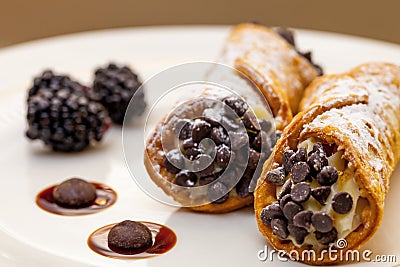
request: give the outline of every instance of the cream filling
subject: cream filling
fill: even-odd
[[[327,200],[325,205],[322,205],[311,196],[306,202],[302,203],[303,209],[315,212],[323,211],[330,215],[334,222],[334,226],[338,233],[338,239],[343,238],[356,229],[361,225],[361,214],[360,210],[365,203],[361,197],[360,199],[360,192],[354,177],[354,171],[346,165],[343,156],[343,150],[339,150],[328,158],[329,165],[334,167],[337,169],[339,176],[338,180],[335,184],[331,186],[331,192]],[[334,211],[332,207],[332,200],[334,195],[339,192],[349,192],[353,200],[353,207],[347,214],[339,214]],[[312,245],[314,249],[321,249],[326,246],[319,243],[316,239],[313,233],[315,230],[312,225],[310,228],[310,234],[307,235],[303,244],[297,244],[292,235],[289,235],[288,239],[292,241],[297,247],[304,245]],[[306,147],[307,153],[311,151],[316,141],[314,138],[309,138],[298,145],[298,148]],[[312,189],[320,186],[314,178],[310,185]],[[277,195],[281,187],[277,187]]]

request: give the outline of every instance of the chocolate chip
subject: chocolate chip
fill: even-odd
[[[206,185],[214,181],[217,178],[213,175],[209,175],[211,176],[200,177],[199,180],[199,185],[202,186]]]
[[[293,31],[290,30],[286,28],[282,28],[280,27],[275,29],[275,32],[280,35],[283,39],[292,46],[295,47],[295,42],[294,35]]]
[[[280,190],[279,189],[278,195],[278,199],[282,199],[285,195],[290,194],[292,186],[292,182],[289,178],[288,181],[287,179]]]
[[[63,182],[54,188],[52,194],[54,199],[57,204],[61,206],[75,208],[88,206],[92,204],[96,200],[97,196],[96,192],[96,188],[90,183],[78,178],[73,178]]]
[[[228,198],[229,197],[228,195],[229,191],[226,185],[218,181],[214,182],[216,183],[211,184],[209,188],[208,189],[208,198],[214,202],[212,203],[220,204],[224,203]]]
[[[336,229],[334,227],[332,230],[326,233],[324,233],[317,231],[315,232],[315,236],[318,242],[324,245],[328,245],[331,243],[335,242],[337,238],[338,234]]]
[[[173,174],[177,174],[184,166],[184,160],[179,150],[175,149],[173,149],[167,153],[165,158],[164,161],[164,165],[168,172]]]
[[[195,159],[198,155],[203,154],[201,153],[205,152],[200,149],[195,147],[191,147],[193,148],[189,148],[185,150],[185,153],[188,159],[191,160]]]
[[[317,176],[317,180],[320,185],[327,186],[333,185],[337,180],[338,178],[338,174],[337,169],[331,166],[324,166]]]
[[[306,148],[302,147],[303,148],[299,148],[296,152],[294,156],[294,161],[297,162],[307,162],[307,153]]]
[[[282,210],[283,210],[284,207],[290,200],[291,202],[291,198],[290,194],[288,194],[284,196],[279,200],[279,205]]]
[[[317,152],[321,152],[325,154],[326,154],[324,149],[324,145],[323,147],[322,143],[318,142],[314,144],[313,148],[308,154],[309,156],[314,153]]]
[[[251,145],[251,147],[255,149],[256,151],[261,152],[261,149],[263,149],[263,151],[267,151],[271,150],[270,143],[269,145],[268,139],[268,135],[264,131],[260,131],[255,137]]]
[[[250,149],[249,152],[248,168],[250,171],[254,171],[256,169],[260,159],[261,155],[261,154],[256,151],[252,149]]]
[[[211,124],[211,125],[215,127],[219,126],[220,121],[221,123],[222,117],[221,113],[217,110],[213,108],[209,108],[211,109],[205,109],[202,114],[204,118],[204,120]]]
[[[278,168],[268,171],[266,175],[267,180],[271,183],[275,185],[282,185],[284,184],[285,176],[285,172],[283,168],[284,167],[278,167]]]
[[[195,143],[198,143],[205,138],[209,137],[211,132],[211,125],[207,122],[203,120],[199,119],[196,119],[193,124],[192,133],[192,138]]]
[[[285,151],[282,157],[282,164],[286,173],[290,173],[291,169],[293,166],[293,161],[292,163],[291,158],[294,154],[295,153],[291,150],[287,150],[289,151]]]
[[[288,237],[289,233],[288,229],[287,228],[287,224],[283,219],[277,218],[271,220],[271,226],[273,234],[274,234],[279,237],[278,238],[282,239],[286,239]]]
[[[303,210],[302,206],[292,201],[288,201],[290,202],[286,203],[283,209],[283,213],[284,215],[289,221],[290,222],[292,221],[294,216],[298,213]]]
[[[271,130],[272,126],[272,123],[268,120],[263,119],[259,119],[259,123],[261,130],[267,133]]]
[[[244,132],[229,132],[229,137],[231,142],[232,150],[237,150],[243,147],[248,144],[249,140],[249,139],[248,135]]]
[[[232,96],[224,99],[223,102],[228,106],[240,117],[242,117],[246,111],[247,111],[248,107],[247,103],[243,100],[241,98]]]
[[[310,173],[310,169],[307,163],[303,162],[296,162],[291,169],[292,177],[293,182],[296,183],[303,182],[309,177]]]
[[[225,129],[229,130],[234,131],[238,130],[240,127],[240,123],[231,118],[224,116],[222,119],[222,125]]]
[[[192,124],[190,120],[186,119],[181,119],[175,124],[174,131],[175,135],[181,140],[187,139],[191,137],[192,131]]]
[[[304,240],[307,235],[308,235],[308,231],[305,229],[301,227],[298,227],[292,224],[289,224],[288,226],[288,230],[289,232],[294,238],[297,244],[301,244],[304,243]]]
[[[249,188],[252,177],[248,175],[244,175],[237,184],[235,188],[236,188],[236,192],[239,197],[241,198],[245,198],[251,195],[251,192],[249,192]]]
[[[270,225],[272,219],[281,218],[284,216],[281,209],[280,208],[278,202],[275,202],[263,208],[260,214],[261,221],[266,225]]]
[[[316,230],[317,231],[324,233],[326,233],[332,230],[333,226],[333,221],[332,219],[327,213],[323,212],[317,212],[313,214],[311,218],[312,224]]]
[[[311,189],[310,185],[304,182],[296,184],[295,184],[291,191],[291,196],[292,200],[298,203],[302,203],[306,201],[310,198],[311,193]]]
[[[317,187],[319,188],[312,189],[311,195],[322,205],[326,205],[325,204],[331,192],[331,188],[328,186],[323,186],[321,187]]]
[[[183,149],[186,150],[190,148],[194,148],[193,147],[197,148],[198,146],[198,144],[193,142],[192,138],[187,138],[189,139],[185,139],[182,144]]]
[[[130,250],[145,249],[151,247],[153,242],[152,239],[152,235],[150,229],[143,224],[142,223],[126,220],[112,227],[108,234],[108,246],[112,249],[114,248],[124,250]]]
[[[248,110],[249,111],[246,111],[242,120],[245,127],[250,130],[259,132],[261,128],[255,115],[252,111]]]
[[[175,184],[185,187],[194,187],[197,181],[197,176],[192,172],[186,170],[182,170],[176,175],[175,180]]]
[[[217,147],[216,158],[215,157],[217,165],[223,169],[225,169],[228,165],[230,160],[231,154],[229,147],[223,144]]]
[[[309,230],[311,225],[311,218],[313,214],[313,212],[309,210],[305,210],[296,214],[293,219],[293,224],[298,227],[301,227],[305,229]]]
[[[316,173],[317,173],[322,170],[322,168],[328,165],[328,160],[326,156],[323,152],[319,152],[317,151],[310,155],[307,162],[310,167],[311,172]]]
[[[210,138],[216,143],[214,144],[218,145],[222,144],[227,141],[226,140],[228,136],[227,135],[222,127],[213,127],[211,131]]]
[[[193,170],[196,174],[197,175],[201,177],[210,175],[214,172],[215,168],[213,162],[213,160],[209,155],[205,154],[201,154],[197,156],[193,162]]]
[[[336,194],[335,195],[332,200],[332,207],[334,211],[340,214],[345,214],[349,212],[352,208],[353,204],[353,200],[350,194],[346,192],[340,192]]]

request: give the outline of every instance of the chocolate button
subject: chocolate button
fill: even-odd
[[[288,173],[290,172],[292,167],[293,167],[293,162],[290,161],[291,157],[295,154],[292,150],[287,150],[289,151],[285,151],[282,157],[282,164],[286,173]]]
[[[197,119],[196,119],[193,124],[192,133],[192,138],[195,143],[198,143],[205,138],[209,137],[211,130],[211,125],[207,122],[203,120]]]
[[[324,166],[319,174],[318,172],[317,179],[317,180],[320,185],[327,186],[333,185],[336,182],[338,178],[338,174],[337,169],[331,166],[325,166],[325,168]]]
[[[284,167],[279,167],[275,169],[267,172],[266,177],[269,182],[275,185],[283,185],[285,177],[285,172],[283,168]]]
[[[314,152],[314,153],[310,155],[307,162],[310,167],[310,170],[315,173],[317,173],[322,170],[322,168],[328,165],[328,160],[326,156],[323,152]]]
[[[349,212],[352,208],[353,204],[353,200],[350,194],[346,192],[339,192],[341,193],[337,193],[333,198],[332,203],[332,207],[334,211],[340,214],[345,214]]]
[[[296,243],[300,245],[300,244],[304,243],[304,240],[307,235],[308,235],[308,231],[306,229],[299,227],[296,226],[292,224],[289,224],[288,226],[288,230],[289,232],[294,238],[296,242]]]
[[[164,160],[164,165],[168,172],[172,173],[173,174],[177,174],[184,166],[184,160],[181,153],[176,149],[169,151],[166,155],[166,156]]]
[[[243,120],[242,120],[245,127],[250,130],[258,132],[261,129],[257,119],[255,115],[252,111],[248,110],[249,111],[246,111],[244,115]]]
[[[279,190],[278,195],[278,199],[282,199],[285,195],[290,194],[292,185],[292,182],[289,178],[283,185],[281,189]]]
[[[321,187],[317,187],[319,188],[312,189],[311,195],[322,205],[326,205],[325,204],[331,192],[331,188],[328,186],[323,186]]]
[[[286,218],[290,221],[292,221],[294,216],[298,213],[303,210],[302,206],[292,201],[288,201],[290,202],[286,203],[283,209],[283,213]]]
[[[279,206],[278,202],[275,202],[263,208],[260,215],[261,221],[266,225],[270,225],[271,221],[276,218],[283,218],[283,214],[282,211]]]
[[[52,194],[55,201],[58,205],[66,207],[82,207],[91,205],[96,199],[97,195],[95,186],[88,182],[79,178],[73,178],[63,182],[55,187]]]
[[[304,182],[296,184],[295,184],[291,191],[291,196],[292,200],[298,203],[302,203],[306,201],[310,198],[311,193],[311,189],[310,185]]]
[[[333,226],[333,221],[332,219],[327,213],[323,212],[317,212],[312,215],[311,220],[312,224],[316,230],[322,233],[326,233],[332,230]]]
[[[293,182],[296,183],[304,182],[306,180],[310,173],[310,169],[307,163],[303,162],[296,162],[291,169],[292,177]]]
[[[126,220],[112,227],[108,234],[108,246],[111,248],[115,248],[123,250],[128,250],[143,249],[151,247],[153,242],[151,232],[149,228],[143,224],[135,221]]]
[[[293,224],[298,227],[301,227],[308,230],[310,229],[311,222],[311,218],[313,214],[313,212],[309,210],[305,210],[296,214],[293,219]]]
[[[289,233],[288,229],[287,228],[287,223],[282,219],[276,218],[271,221],[271,224],[272,232],[281,239],[285,239],[288,237]]]
[[[175,178],[175,184],[185,187],[192,187],[196,185],[197,179],[196,175],[192,172],[190,172],[186,170],[183,170],[177,174]]]
[[[318,242],[324,245],[328,245],[331,243],[335,242],[337,238],[338,234],[336,229],[334,227],[332,230],[326,233],[322,233],[317,231],[315,232],[315,236]]]

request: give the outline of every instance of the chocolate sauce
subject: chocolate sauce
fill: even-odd
[[[114,248],[112,250],[108,245],[108,241],[107,237],[110,230],[117,223],[113,224],[107,225],[98,229],[92,233],[89,237],[87,242],[89,247],[95,252],[101,255],[112,258],[119,259],[127,260],[134,259],[141,259],[153,257],[167,252],[173,248],[177,242],[177,238],[175,233],[169,228],[165,226],[158,224],[150,222],[140,222],[151,230],[153,240],[153,244],[151,247],[144,250],[143,249],[135,250],[118,250]]]
[[[115,203],[117,199],[117,195],[115,191],[109,187],[103,184],[97,183],[91,183],[95,186],[96,190],[97,197],[93,204],[89,206],[80,208],[68,208],[58,205],[55,201],[53,197],[53,191],[57,184],[44,190],[39,193],[36,198],[36,203],[39,207],[48,212],[60,215],[71,216],[86,215],[99,212],[106,208],[110,207]]]

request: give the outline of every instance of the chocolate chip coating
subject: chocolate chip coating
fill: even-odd
[[[207,122],[203,120],[199,119],[196,119],[193,124],[192,133],[192,138],[195,143],[198,143],[205,138],[209,137],[211,132],[211,125]]]
[[[306,201],[310,198],[311,192],[311,188],[309,184],[304,182],[302,182],[294,185],[291,191],[291,197],[294,202],[298,203],[302,203]]]
[[[208,198],[211,200],[213,200],[213,203],[220,204],[226,202],[229,196],[228,195],[229,191],[226,185],[218,181],[214,182],[216,183],[211,184],[209,188],[208,189]]]
[[[303,162],[296,162],[291,169],[292,177],[293,182],[296,183],[304,182],[308,177],[310,174],[310,168],[307,163]]]
[[[259,122],[261,130],[267,133],[271,130],[272,126],[272,123],[268,120],[263,119],[259,119]]]
[[[301,244],[304,243],[304,240],[308,233],[309,232],[305,229],[300,227],[298,227],[292,224],[289,224],[288,226],[288,230],[289,232],[294,238],[297,244]]]
[[[97,198],[96,189],[92,184],[78,178],[73,178],[63,182],[54,188],[53,193],[53,197],[56,203],[61,206],[73,208],[77,208],[91,205]]]
[[[225,169],[228,165],[230,160],[231,154],[229,147],[223,144],[217,147],[216,156],[215,160],[216,160],[217,165],[223,169]]]
[[[322,233],[326,233],[332,230],[333,226],[333,221],[332,219],[327,213],[323,212],[317,212],[312,215],[311,220],[312,224],[316,230],[317,231]]]
[[[338,234],[336,229],[334,227],[332,230],[326,233],[324,233],[317,231],[315,232],[315,236],[318,242],[324,245],[328,245],[331,243],[335,242],[337,238]]]
[[[285,239],[288,237],[289,233],[288,229],[287,228],[287,224],[283,219],[277,218],[271,220],[271,224],[272,232],[281,239]]]
[[[275,202],[263,208],[260,214],[261,221],[266,225],[270,225],[272,219],[279,218],[283,218],[284,215],[283,215],[282,211],[279,206],[278,202]]]
[[[249,192],[249,188],[251,181],[252,177],[247,175],[244,175],[237,184],[235,188],[236,188],[236,192],[239,197],[241,198],[245,198],[251,195],[251,192]]]
[[[222,127],[213,127],[211,131],[210,138],[214,141],[216,145],[219,145],[223,144],[226,140],[228,136],[227,135]]]
[[[312,189],[311,195],[322,205],[325,205],[328,198],[331,192],[331,188],[328,186],[324,186],[320,187]]]
[[[311,225],[311,218],[313,214],[313,212],[309,210],[303,210],[295,215],[293,219],[293,224],[298,227],[305,228],[303,229],[309,230]]]
[[[181,140],[183,140],[187,139],[191,137],[192,127],[192,123],[190,120],[186,119],[181,119],[175,124],[174,131],[175,135]]]
[[[108,245],[111,249],[115,248],[123,250],[132,250],[145,249],[151,247],[153,242],[152,239],[152,235],[150,229],[143,224],[135,221],[126,220],[112,227],[108,234]]]
[[[294,158],[295,162],[306,162],[307,160],[307,152],[306,148],[302,147],[303,148],[299,148],[295,153]]]
[[[282,211],[284,207],[289,201],[293,200],[291,198],[291,195],[289,194],[285,195],[279,200],[279,204]]]
[[[352,208],[353,204],[353,200],[350,194],[346,192],[339,192],[333,197],[332,202],[332,207],[334,211],[340,214],[345,214],[349,212]]]
[[[256,151],[260,152],[262,148],[264,151],[268,151],[271,150],[267,133],[263,131],[260,131],[256,136],[253,141],[251,145]]]
[[[317,178],[318,183],[323,186],[328,186],[332,185],[337,181],[338,177],[338,174],[337,169],[331,166],[324,166],[320,172],[318,173]]]
[[[238,150],[246,145],[248,145],[249,141],[249,138],[246,132],[235,132],[231,131],[230,133],[229,131],[229,136],[231,143],[232,150]]]
[[[298,213],[303,210],[302,206],[292,201],[288,201],[290,202],[286,203],[283,209],[283,213],[284,215],[289,221],[290,222],[292,221],[294,216]]]
[[[271,183],[275,185],[282,185],[284,184],[285,174],[283,167],[278,167],[278,168],[268,171],[266,175],[267,180]]]
[[[194,187],[197,181],[197,176],[192,172],[186,170],[182,170],[176,175],[175,180],[175,184],[185,187]]]
[[[193,172],[197,173],[195,174],[201,177],[210,175],[214,172],[215,168],[213,162],[213,160],[209,155],[205,154],[201,154],[197,156],[193,162]]]

